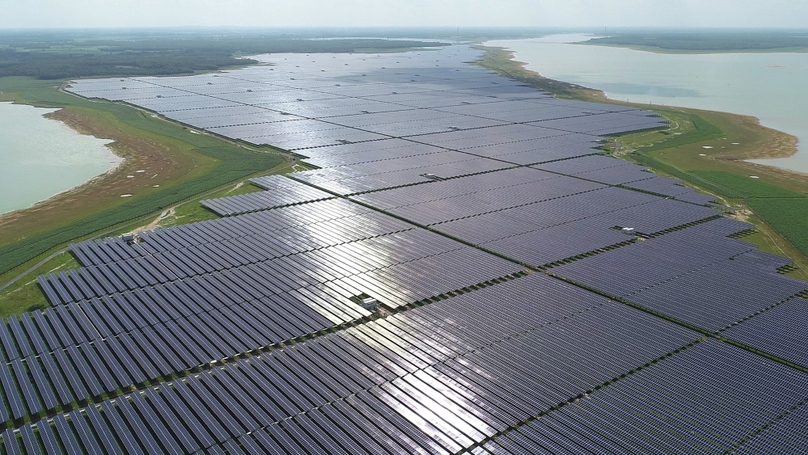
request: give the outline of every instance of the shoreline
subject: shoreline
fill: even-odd
[[[60,118],[59,113],[65,110],[64,108],[54,108],[54,111],[42,114],[42,117],[62,124],[81,135],[91,136],[97,139],[112,141],[104,146],[108,154],[116,158],[115,160],[110,160],[113,164],[109,169],[90,178],[90,179],[54,194],[45,199],[37,201],[26,207],[0,213],[0,225],[2,225],[5,217],[20,211],[35,210],[45,205],[53,203],[57,203],[60,198],[71,196],[74,193],[79,193],[90,187],[94,186],[106,179],[112,177],[127,164],[128,158],[116,149],[114,139],[104,137],[100,137],[91,133],[82,131],[79,125],[71,121],[67,118]],[[29,105],[27,104],[14,102],[14,104]]]
[[[172,145],[160,142],[155,138],[133,134],[112,118],[95,110],[69,105],[52,105],[14,97],[12,93],[3,93],[3,101],[53,110],[42,115],[47,119],[62,123],[76,133],[110,141],[105,147],[118,161],[110,169],[68,189],[64,190],[25,208],[18,209],[0,214],[0,244],[9,244],[26,238],[39,232],[80,219],[94,212],[101,206],[109,208],[122,204],[132,198],[121,198],[123,194],[143,195],[154,191],[173,182],[188,170],[193,171],[198,165],[186,156],[187,152],[174,150]]]
[[[701,55],[724,54],[761,53],[769,54],[782,53],[786,53],[803,54],[808,53],[808,47],[804,48],[795,48],[757,49],[721,50],[686,50],[668,49],[652,46],[630,45],[605,44],[583,41],[569,44],[594,46],[629,49],[660,54],[668,54]]]
[[[547,91],[560,98],[629,106],[654,111],[676,122],[669,130],[632,133],[616,136],[616,140],[632,151],[626,159],[675,178],[706,193],[712,194],[732,207],[737,217],[753,224],[756,232],[743,239],[758,246],[760,251],[788,257],[794,262],[796,268],[785,274],[808,282],[808,218],[801,216],[804,204],[808,199],[808,174],[774,166],[745,161],[749,159],[767,159],[791,156],[797,152],[797,138],[781,131],[762,125],[756,117],[716,111],[622,102],[608,98],[604,92],[561,81],[550,80],[531,70],[525,69],[526,63],[515,60],[515,52],[505,48],[480,45],[486,53],[476,64],[533,87]],[[685,136],[671,135],[672,130],[683,129]],[[737,188],[747,188],[746,196],[737,194]],[[778,210],[765,209],[774,203]],[[766,199],[771,190],[773,199]],[[675,137],[684,137],[679,142]]]
[[[115,159],[110,161],[113,165],[107,170],[98,174],[83,182],[74,186],[54,194],[45,199],[37,201],[27,207],[22,208],[0,213],[0,219],[6,215],[20,210],[35,209],[38,205],[48,203],[57,198],[68,195],[74,192],[80,191],[86,186],[90,186],[99,182],[105,178],[110,177],[126,164],[127,159],[114,149],[114,141],[104,145],[109,157],[115,157]],[[92,134],[86,134],[81,131],[75,126],[67,121],[56,117],[63,108],[41,115],[44,117],[62,124],[74,131],[78,134],[91,136],[97,139],[108,140],[112,141],[112,139],[99,137]]]
[[[57,192],[51,195],[46,198],[35,201],[26,206],[4,212],[0,212],[0,225],[4,217],[19,211],[34,209],[43,204],[49,203],[53,200],[69,194],[83,189],[83,187],[93,185],[107,176],[113,174],[125,164],[126,158],[119,153],[112,146],[115,140],[80,131],[78,127],[66,119],[60,118],[59,113],[65,108],[39,106],[32,104],[22,103],[15,100],[2,100],[0,102],[33,107],[37,109],[46,109],[50,110],[40,115],[42,118],[62,124],[77,134],[91,137],[109,142],[103,145],[105,152],[105,159],[112,165],[109,169],[93,176],[82,182]]]
[[[735,162],[754,167],[761,167],[776,173],[795,177],[808,178],[808,174],[767,164],[750,162],[746,160],[778,159],[791,157],[799,152],[798,139],[789,133],[762,125],[760,119],[754,116],[725,112],[677,106],[650,105],[650,108],[706,113],[734,118],[746,127],[752,129],[760,129],[776,138],[768,147],[759,147],[755,150],[741,149],[738,154],[730,154],[717,157],[722,160]],[[628,106],[644,109],[648,109],[649,105],[622,101],[608,97],[607,93],[601,90],[582,86],[564,81],[553,80],[542,76],[539,72],[527,69],[528,63],[516,59],[515,51],[504,47],[490,46],[483,43],[478,46],[486,52],[500,53],[497,58],[507,60],[512,68],[493,67],[484,65],[484,58],[477,64],[499,72],[507,77],[519,80],[563,98]],[[604,47],[619,47],[615,46],[598,45]]]

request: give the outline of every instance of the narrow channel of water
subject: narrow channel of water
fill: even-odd
[[[487,45],[507,48],[514,51],[516,60],[527,63],[527,68],[546,77],[602,90],[612,99],[721,111],[758,117],[763,125],[794,135],[799,139],[799,152],[790,158],[751,161],[801,172],[808,173],[808,71],[808,53],[730,53],[708,54],[665,54],[621,48],[573,44],[590,38],[585,35],[554,35],[544,38],[523,40],[489,41]]]
[[[0,213],[29,207],[38,202],[86,182],[94,177],[107,171],[122,161],[105,146],[112,141],[79,134],[63,123],[42,116],[55,110],[0,102]]]

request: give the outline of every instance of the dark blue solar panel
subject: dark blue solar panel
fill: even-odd
[[[600,155],[604,135],[665,126],[655,114],[628,107],[559,99],[465,62],[478,60],[482,52],[461,44],[435,50],[393,54],[275,54],[255,57],[269,65],[187,77],[72,81],[70,90],[84,96],[127,101],[192,126],[235,139],[297,151],[322,169],[252,180],[266,191],[208,201],[203,204],[227,218],[141,234],[133,246],[118,239],[89,240],[70,247],[84,268],[40,277],[39,283],[54,309],[0,325],[0,338],[11,364],[3,384],[22,394],[4,398],[23,417],[32,409],[83,400],[177,372],[182,377],[135,395],[52,419],[65,451],[191,452],[354,453],[463,452],[476,442],[505,432],[490,443],[469,453],[609,452],[724,451],[728,433],[754,437],[786,404],[773,391],[802,387],[801,376],[782,382],[783,370],[753,377],[768,388],[759,398],[738,369],[741,364],[754,375],[770,366],[715,348],[713,365],[691,357],[708,341],[626,376],[631,371],[696,340],[699,334],[537,272],[496,286],[491,283],[524,271],[522,266],[331,195],[353,195],[358,201],[535,266],[570,258],[575,262],[551,268],[551,272],[714,331],[796,294],[799,284],[774,273],[784,260],[754,251],[754,246],[725,237],[748,228],[705,207],[712,199],[632,164]],[[795,341],[763,343],[760,333],[783,329],[761,323],[803,300],[790,300],[725,332],[747,327],[758,336],[745,340],[784,358]],[[598,387],[597,397],[620,393],[608,407],[581,418],[566,410],[585,408],[594,398],[567,403]],[[357,296],[371,296],[393,314],[352,324],[371,315],[356,304]],[[27,452],[38,444],[29,426],[19,432]],[[634,411],[659,404],[671,417],[660,421],[656,411],[637,416]],[[285,346],[259,355],[257,349],[284,342]],[[796,442],[780,435],[771,448]],[[631,397],[633,410],[626,415],[620,405]],[[537,424],[521,425],[547,411]],[[53,447],[46,429],[41,443]],[[460,297],[435,301],[462,290]],[[625,226],[641,236],[620,233]],[[788,326],[798,332],[798,316]],[[648,447],[643,437],[662,444]]]
[[[614,295],[625,296],[698,270],[711,264],[715,264],[755,249],[753,245],[697,229],[684,229],[571,263],[553,269],[554,273]]]
[[[804,366],[808,365],[808,354],[804,348],[805,337],[808,332],[808,300],[797,298],[788,301],[726,330],[722,334],[734,340],[738,341],[758,350],[777,356],[795,364]]]
[[[635,373],[593,393],[578,402],[567,405],[517,430],[524,437],[545,447],[565,447],[570,451],[607,450],[649,453],[710,453],[731,451],[766,425],[772,422],[804,398],[803,392],[808,375],[767,359],[713,340],[708,340]]]
[[[740,446],[734,453],[748,455],[760,453],[782,454],[797,453],[803,452],[808,445],[808,407],[804,404],[771,425]]]

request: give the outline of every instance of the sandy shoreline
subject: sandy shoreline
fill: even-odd
[[[800,47],[786,48],[758,49],[750,50],[685,50],[669,49],[651,46],[633,45],[619,45],[607,43],[608,44],[593,42],[577,42],[569,44],[606,47],[628,49],[661,54],[682,54],[691,55],[732,54],[765,53],[771,54],[778,53],[796,53],[803,54],[808,53],[808,48],[798,48]]]
[[[722,154],[715,159],[738,162],[751,168],[764,168],[774,173],[792,178],[805,179],[808,174],[779,167],[772,164],[753,163],[746,160],[755,160],[788,158],[798,153],[798,139],[791,134],[762,125],[758,117],[718,111],[708,111],[700,109],[674,106],[665,106],[666,108],[694,112],[701,112],[724,116],[732,119],[744,128],[751,130],[758,130],[759,136],[765,141],[754,148],[743,147],[732,153]],[[530,83],[538,88],[550,91],[556,91],[560,88],[565,90],[570,96],[593,102],[599,102],[624,105],[646,109],[649,105],[626,102],[611,98],[603,91],[589,88],[566,82],[548,79],[537,72],[526,68],[527,63],[516,60],[515,51],[505,48],[481,44],[482,49],[497,53],[496,62],[481,61],[481,65],[498,71],[505,76]],[[498,64],[507,59],[507,69]]]
[[[0,222],[2,222],[2,218],[15,212],[34,209],[41,205],[57,202],[59,198],[68,196],[74,193],[82,191],[86,187],[90,187],[95,185],[100,181],[112,176],[126,164],[126,157],[117,152],[112,143],[103,146],[108,151],[108,157],[115,157],[115,159],[111,159],[112,167],[102,173],[98,174],[83,182],[74,186],[54,194],[45,199],[40,200],[33,203],[27,207],[22,208],[0,213]],[[70,122],[66,118],[62,118],[57,114],[64,109],[58,109],[51,112],[43,114],[42,117],[59,122],[79,134],[92,136],[98,139],[112,141],[112,139],[97,136],[81,131],[78,126]]]
[[[130,132],[103,116],[99,117],[92,111],[67,107],[44,115],[49,119],[61,122],[78,133],[112,141],[106,147],[112,155],[118,157],[118,162],[108,170],[78,185],[36,203],[30,207],[0,214],[0,244],[6,244],[26,237],[34,233],[82,218],[97,211],[99,207],[113,207],[129,200],[120,196],[126,194],[138,195],[154,191],[156,186],[162,186],[178,177],[177,173],[187,166],[181,156],[169,146],[155,141],[151,137]]]

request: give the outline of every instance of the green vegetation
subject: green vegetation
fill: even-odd
[[[69,252],[63,252],[36,269],[22,280],[17,282],[0,292],[0,317],[4,318],[13,315],[44,308],[50,306],[43,293],[39,290],[36,277],[40,275],[58,271],[71,269],[80,267],[78,263]]]
[[[210,220],[220,218],[215,213],[203,207],[197,199],[183,204],[177,207],[162,220],[158,223],[159,227],[168,227],[196,222]],[[262,189],[246,182],[240,182],[221,191],[214,193],[205,195],[203,199],[211,199],[250,193],[262,191]]]
[[[729,141],[724,135],[731,137],[738,133],[730,128],[717,130],[722,134],[704,135],[705,129],[697,127],[690,132],[648,146],[635,149],[628,156],[636,162],[680,179],[706,191],[719,196],[742,212],[747,209],[753,211],[748,220],[754,222],[763,233],[747,240],[759,243],[764,251],[788,256],[796,260],[803,270],[791,276],[808,278],[808,230],[808,178],[796,179],[775,170],[761,167],[751,168],[749,164],[741,161],[726,161],[710,155],[712,149],[704,149],[702,143],[725,144]],[[785,247],[777,240],[778,235],[790,242],[790,247]],[[691,113],[691,118],[699,118],[698,125],[709,123],[700,116]],[[709,129],[719,128],[713,124]]]
[[[443,46],[439,43],[412,40],[360,39],[338,39],[320,40],[286,37],[264,31],[210,34],[202,32],[97,32],[93,33],[61,31],[57,32],[34,31],[0,33],[0,77],[22,76],[51,80],[106,76],[125,77],[186,74],[212,71],[257,63],[253,60],[236,58],[240,56],[268,53],[314,53],[333,52],[338,53],[399,50],[411,48]]]
[[[688,128],[686,131],[679,130],[680,135],[670,135],[663,141],[651,144],[643,150],[647,152],[705,141],[715,139],[723,135],[723,131],[714,125],[706,121],[699,115],[692,113],[683,113],[677,118],[671,118],[671,111],[659,112],[670,119],[669,120]]]
[[[254,173],[274,167],[281,160],[275,156],[241,150],[239,154],[223,147],[198,148],[200,153],[221,160],[214,172],[178,184],[144,198],[133,199],[119,206],[104,210],[91,217],[75,222],[63,227],[31,236],[11,244],[0,247],[0,273],[4,273],[56,247],[131,220],[137,219],[147,214],[160,211],[176,203],[206,190]]]
[[[63,270],[78,268],[79,264],[68,251],[62,251],[40,266],[35,268],[12,285],[0,292],[0,317],[4,317],[47,307],[48,303],[38,286],[36,277],[40,275]],[[220,218],[215,214],[198,204],[200,200],[263,191],[259,188],[245,181],[228,185],[224,188],[203,194],[163,212],[157,220],[147,226],[148,229],[167,227]],[[115,231],[115,235],[132,231],[134,226],[130,225],[125,228]]]
[[[727,172],[717,171],[693,171],[692,173],[700,179],[705,181],[709,181],[721,194],[734,199],[767,198],[804,198],[805,196],[756,179]]]
[[[614,137],[614,141],[605,145],[608,151],[664,174],[677,178],[697,188],[717,196],[736,209],[737,217],[754,224],[758,232],[743,239],[758,244],[762,251],[792,258],[798,268],[787,275],[808,281],[808,211],[808,178],[772,167],[753,165],[742,160],[751,158],[783,156],[794,148],[795,139],[783,133],[762,127],[754,118],[725,113],[668,107],[632,104],[606,99],[603,93],[571,84],[544,78],[538,74],[524,69],[523,64],[513,61],[511,53],[499,48],[485,48],[488,53],[478,64],[561,97],[587,101],[611,103],[653,110],[670,121],[670,128],[625,134]]]
[[[805,255],[808,255],[808,220],[806,220],[808,212],[808,198],[800,198],[769,199],[753,198],[744,200],[747,205],[793,245]]]
[[[775,30],[767,31],[716,30],[708,31],[701,30],[695,31],[682,30],[676,31],[615,31],[607,30],[609,36],[590,40],[587,44],[628,47],[662,51],[667,52],[689,52],[696,53],[760,51],[808,51],[808,36],[804,32]]]
[[[691,122],[689,131],[645,146],[640,145],[628,155],[633,161],[680,179],[706,191],[721,197],[734,206],[750,209],[759,217],[759,221],[768,225],[785,238],[804,256],[808,256],[808,210],[808,178],[796,183],[774,171],[763,168],[750,169],[749,165],[740,161],[727,161],[711,155],[719,152],[712,152],[715,148],[705,150],[703,144],[727,144],[737,132],[728,127],[721,129],[693,112],[687,115]],[[632,140],[630,135],[624,139]]]
[[[79,119],[89,118],[93,126],[101,129],[94,132],[102,137],[113,137],[125,147],[130,144],[128,159],[133,162],[132,166],[148,166],[160,162],[160,187],[124,187],[125,183],[110,183],[108,188],[100,184],[99,190],[88,194],[89,200],[76,202],[76,207],[53,207],[53,217],[47,219],[43,213],[2,227],[0,231],[0,275],[20,266],[45,253],[70,242],[165,209],[196,195],[260,172],[265,172],[280,165],[284,160],[282,155],[254,150],[204,134],[194,134],[189,130],[125,105],[99,101],[91,101],[59,92],[50,84],[26,78],[0,78],[0,88],[4,98],[36,105],[62,108],[69,114],[75,114]],[[118,196],[124,192],[132,192],[134,197],[122,199]]]

